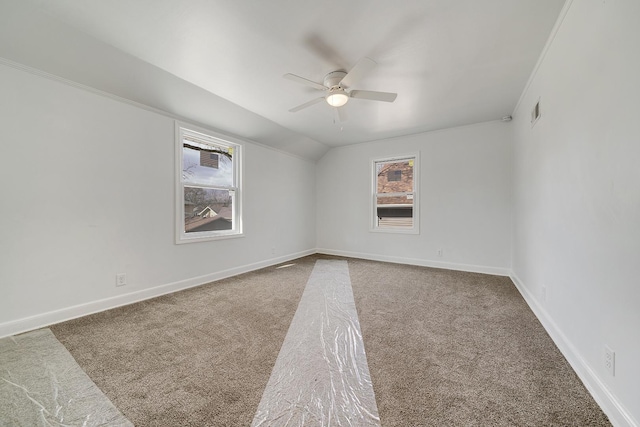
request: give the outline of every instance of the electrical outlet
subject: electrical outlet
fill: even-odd
[[[615,376],[615,352],[610,348],[606,345],[604,347],[604,362],[606,370],[610,373],[611,376]]]
[[[276,248],[275,246],[271,248],[271,254],[274,255],[276,254]]]
[[[546,302],[546,296],[547,298],[546,290],[546,286],[542,286],[541,291],[541,297],[543,302]]]
[[[126,274],[124,273],[119,273],[121,274],[116,274],[116,285],[117,287],[126,285],[127,283],[126,278]]]
[[[437,255],[438,257],[442,257],[443,255],[443,250],[441,249],[437,249]]]

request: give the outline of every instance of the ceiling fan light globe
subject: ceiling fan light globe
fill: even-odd
[[[346,104],[349,99],[348,95],[342,92],[335,92],[337,93],[332,93],[327,96],[326,100],[329,105],[333,107],[340,107]]]

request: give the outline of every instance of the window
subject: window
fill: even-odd
[[[176,216],[176,243],[182,243],[232,237],[242,235],[241,219],[240,176],[240,167],[241,145],[221,138],[182,127],[178,123],[176,147],[177,199]]]
[[[387,175],[387,180],[390,181],[401,181],[402,177],[402,170],[398,168],[399,169],[392,169],[388,170]]]
[[[407,233],[417,234],[419,230],[418,223],[418,194],[417,190],[418,174],[418,154],[412,155],[373,160],[372,165],[372,231]]]

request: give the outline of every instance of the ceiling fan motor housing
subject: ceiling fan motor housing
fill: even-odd
[[[334,71],[327,74],[324,79],[324,86],[331,88],[338,87],[343,78],[347,75],[347,73],[343,71]]]

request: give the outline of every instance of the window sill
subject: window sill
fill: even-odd
[[[244,237],[244,233],[240,232],[239,233],[235,233],[216,235],[212,235],[197,237],[185,237],[181,236],[177,238],[175,243],[180,245],[181,244],[185,244],[201,242],[221,240],[229,239],[238,238]]]
[[[412,229],[390,228],[370,228],[369,232],[380,233],[405,234],[413,234],[415,235],[420,234],[419,229]]]

